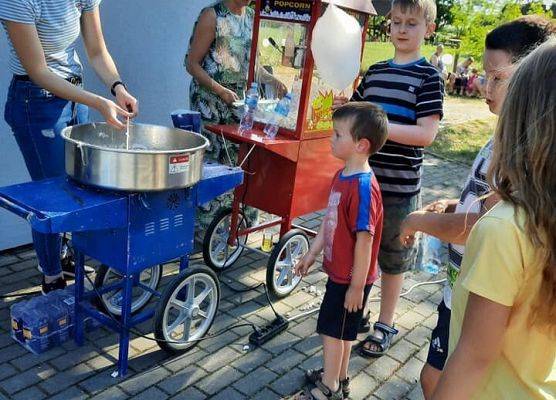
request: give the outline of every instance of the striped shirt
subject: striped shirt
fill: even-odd
[[[417,61],[403,65],[395,64],[390,60],[371,65],[352,97],[352,101],[369,101],[380,105],[388,115],[389,122],[405,125],[416,125],[418,119],[433,115],[439,115],[442,119],[443,112],[442,108],[444,88],[442,79],[437,69],[424,58]],[[384,196],[410,197],[419,193],[421,186],[421,174],[423,159],[423,147],[407,145],[388,140],[379,152],[370,157],[369,161],[379,183]]]
[[[0,19],[7,34],[6,21],[35,25],[48,67],[55,73],[65,78],[73,76],[82,76],[82,66],[76,50],[77,40],[80,34],[80,20],[82,13],[92,11],[100,4],[101,0],[0,0]],[[18,57],[11,41],[8,35],[8,41],[10,50],[9,67],[12,73],[18,75],[23,75],[27,74]]]
[[[485,201],[482,197],[489,193],[491,189],[487,181],[487,172],[491,159],[493,143],[492,137],[479,152],[474,161],[472,168],[460,197],[459,203],[456,205],[455,213],[479,213],[481,210]],[[448,279],[444,289],[444,301],[447,307],[451,309],[452,288],[459,274],[465,247],[461,245],[449,244],[448,248],[449,252]]]

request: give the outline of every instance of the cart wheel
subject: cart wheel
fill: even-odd
[[[216,274],[211,270],[205,267],[195,267],[184,270],[172,280],[164,290],[156,311],[154,333],[160,347],[165,350],[172,352],[181,352],[189,350],[197,344],[199,339],[205,336],[214,321],[219,302],[220,290]]]
[[[277,298],[283,298],[290,294],[301,281],[301,277],[294,275],[294,269],[295,265],[309,250],[309,240],[306,234],[302,231],[298,229],[288,231],[273,249],[267,265],[267,270],[266,283],[272,295]]]
[[[116,289],[102,295],[102,301],[101,306],[112,315],[121,316],[122,312],[122,289]],[[96,289],[118,282],[121,278],[121,274],[117,271],[103,264],[98,267],[94,283]],[[153,290],[156,290],[161,279],[162,275],[162,265],[156,265],[142,271],[139,279],[141,283]],[[131,312],[134,313],[142,309],[149,301],[153,295],[152,293],[136,286],[133,289],[133,295],[131,308]]]
[[[209,226],[205,234],[203,242],[203,257],[206,265],[218,272],[232,265],[240,256],[243,250],[242,246],[230,246],[227,242],[229,238],[232,212],[231,208],[222,208],[216,215]],[[241,230],[247,227],[245,216],[240,212],[240,221],[239,224]],[[243,246],[247,240],[247,236],[242,236],[237,239]]]

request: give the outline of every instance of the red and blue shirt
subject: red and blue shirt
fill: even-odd
[[[365,231],[370,233],[373,237],[371,260],[367,277],[366,284],[374,283],[378,275],[377,261],[381,237],[383,221],[383,209],[382,198],[379,186],[373,172],[355,174],[345,177],[340,169],[335,175],[332,183],[327,210],[323,221],[324,227],[324,245],[323,268],[333,282],[343,284],[350,284],[352,275],[357,232]]]

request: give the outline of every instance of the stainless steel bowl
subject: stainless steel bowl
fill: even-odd
[[[129,147],[125,148],[127,140],[125,131],[119,131],[105,123],[91,123],[64,128],[61,134],[65,141],[65,168],[67,174],[83,184],[123,191],[157,191],[175,188],[184,188],[195,184],[201,179],[204,150],[210,143],[205,137],[189,131],[152,125],[138,124],[131,124],[129,128]]]

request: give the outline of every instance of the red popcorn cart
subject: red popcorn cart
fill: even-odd
[[[280,226],[280,239],[269,254],[267,269],[267,288],[277,298],[285,297],[299,284],[300,278],[294,275],[294,265],[309,249],[309,236],[316,234],[313,230],[291,224],[295,218],[323,209],[327,206],[329,188],[334,174],[343,164],[331,155],[330,140],[332,133],[332,107],[334,95],[339,93],[321,79],[310,50],[313,30],[318,19],[332,3],[357,19],[361,27],[361,37],[363,50],[369,16],[376,14],[371,0],[256,0],[248,83],[257,82],[260,95],[252,130],[240,130],[238,125],[207,125],[205,128],[228,141],[240,144],[238,160],[245,172],[243,184],[235,189],[232,209],[221,209],[208,228],[204,238],[203,253],[206,264],[217,271],[233,265],[246,247],[260,253],[260,250],[247,246],[247,235]],[[277,135],[271,139],[264,130],[278,101],[274,85],[265,83],[264,75],[270,74],[288,88],[291,99],[288,115],[277,121],[279,125]],[[242,206],[250,206],[276,216],[272,220],[249,227],[242,210]],[[349,96],[355,86],[350,85],[345,94]]]

